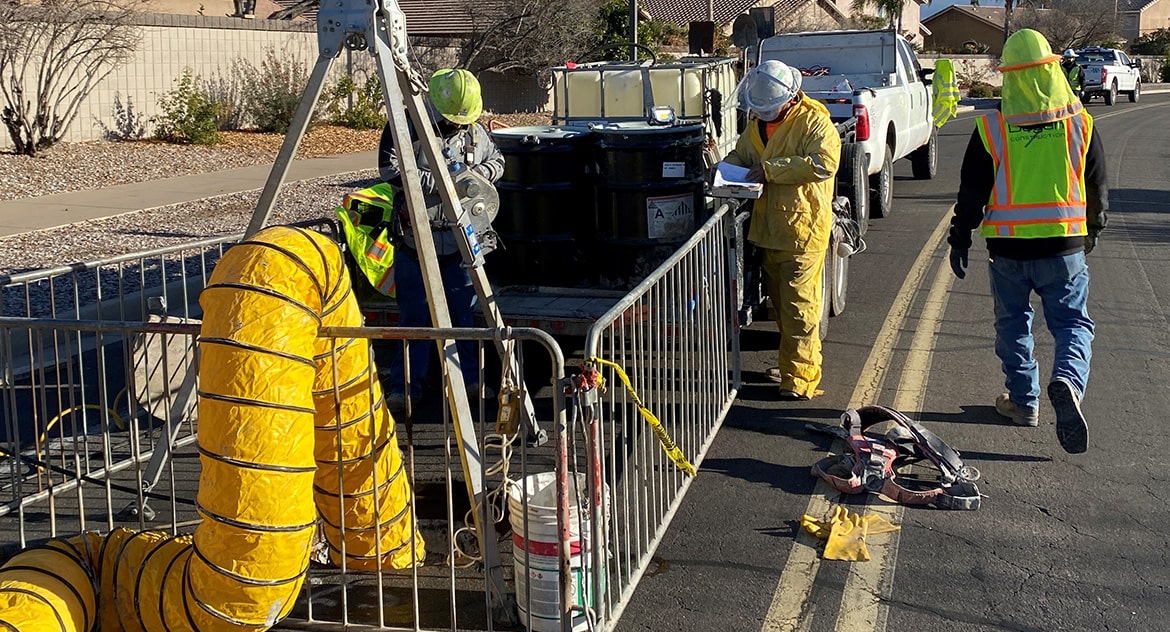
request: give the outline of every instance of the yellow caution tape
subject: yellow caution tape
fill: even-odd
[[[679,447],[673,441],[655,415],[643,404],[633,387],[629,378],[622,368],[617,364],[594,356],[586,361],[612,368],[624,385],[643,418],[647,420],[667,456],[684,473],[693,478],[696,474],[696,469],[686,458]]]

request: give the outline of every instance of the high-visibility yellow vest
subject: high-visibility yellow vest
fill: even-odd
[[[1083,111],[1071,117],[1048,125],[1023,128],[1008,124],[998,112],[977,119],[977,128],[985,147],[992,157],[996,168],[996,178],[990,201],[986,207],[981,233],[984,237],[1037,238],[1082,236],[1087,234],[1084,174],[1093,121],[1091,116]]]
[[[1062,68],[1071,88],[1078,91],[1082,89],[1083,71],[1079,65],[1074,64],[1070,67],[1062,67]]]
[[[936,127],[942,127],[947,120],[957,115],[957,108],[960,98],[954,67],[952,61],[948,59],[938,59],[935,64],[932,79],[933,105],[933,120]]]
[[[373,287],[386,296],[395,296],[394,271],[394,248],[390,240],[389,230],[393,217],[393,190],[388,183],[380,183],[371,187],[348,194],[336,212],[341,224],[351,256]]]

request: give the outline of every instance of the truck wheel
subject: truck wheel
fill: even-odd
[[[832,254],[833,264],[833,272],[830,311],[830,316],[839,316],[845,311],[848,282],[849,257],[841,257],[836,254],[836,244],[833,244]]]
[[[1111,85],[1108,91],[1104,95],[1104,101],[1107,106],[1113,106],[1116,101],[1118,91],[1116,82],[1111,84]]]
[[[829,248],[826,252],[821,278],[822,290],[822,309],[820,317],[818,336],[821,341],[825,340],[829,326],[829,321],[831,314],[832,290],[832,280],[834,276],[834,264],[836,259],[834,251],[836,245],[834,239],[830,237],[830,243]]]
[[[852,217],[857,223],[863,236],[868,229],[869,213],[868,158],[861,145],[854,143],[842,144],[839,170],[837,176],[837,185],[839,194],[848,198],[850,202]]]
[[[1136,103],[1140,101],[1141,84],[1140,80],[1135,81],[1134,89],[1128,95],[1130,103]]]
[[[933,128],[927,143],[911,153],[911,163],[914,178],[919,180],[928,179],[933,179],[937,172],[937,160],[938,156],[937,145],[938,141],[937,134],[937,128]]]
[[[891,211],[892,201],[892,184],[893,180],[891,152],[888,148],[882,148],[886,151],[883,157],[881,170],[876,174],[869,176],[870,196],[869,213],[871,217],[879,219],[888,217]]]

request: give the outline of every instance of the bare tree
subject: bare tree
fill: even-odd
[[[1117,32],[1117,25],[1114,13],[1101,11],[1099,0],[1056,0],[1047,3],[1047,9],[1030,8],[1019,11],[1017,22],[1018,28],[1031,28],[1043,33],[1055,51],[1069,48],[1078,48],[1089,45],[1103,43]]]
[[[540,74],[550,67],[574,59],[591,46],[596,34],[600,3],[596,0],[500,0],[496,2],[484,2],[480,0],[465,0],[466,14],[476,32],[461,43],[460,65],[477,72],[488,71],[502,72],[517,71]]]
[[[108,74],[129,59],[139,41],[139,30],[131,24],[137,0],[41,0],[34,4],[10,1],[0,4],[0,93],[4,99],[2,119],[18,153],[33,155],[59,141],[77,116],[81,103]]]

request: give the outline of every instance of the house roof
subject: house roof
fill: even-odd
[[[966,5],[953,5],[921,21],[922,24],[928,25],[942,16],[947,13],[956,12],[987,23],[992,26],[1003,28],[1005,21],[1005,9],[1001,7],[978,7]]]
[[[654,19],[661,20],[685,27],[689,22],[706,20],[708,16],[708,0],[642,0],[641,7]],[[760,0],[713,0],[714,19],[717,24],[725,24],[731,22],[738,16],[757,4]],[[777,7],[790,4],[796,7],[810,0],[780,0],[776,3]]]
[[[408,34],[414,36],[451,37],[467,36],[477,32],[477,26],[473,21],[473,17],[479,18],[481,28],[506,2],[500,0],[398,0],[399,5],[405,14]],[[276,3],[286,8],[297,5],[301,0],[272,0]],[[317,16],[317,7],[300,14],[303,18],[315,21]]]
[[[1141,11],[1156,3],[1159,0],[1118,0],[1117,11]]]

